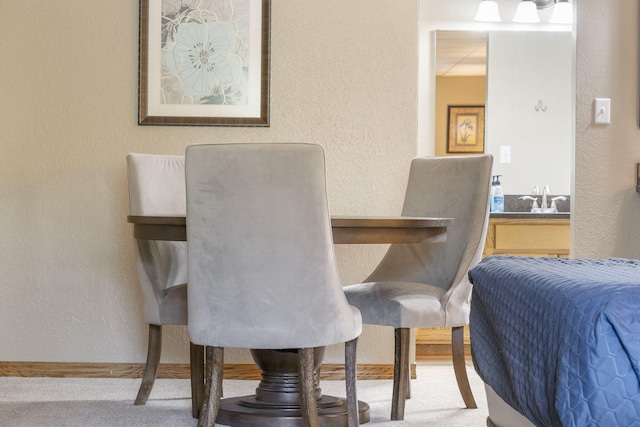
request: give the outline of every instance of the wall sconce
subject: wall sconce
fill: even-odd
[[[573,19],[573,9],[569,0],[521,0],[518,5],[516,13],[512,22],[525,23],[539,23],[540,19],[536,10],[554,7],[549,23],[554,24],[571,24]],[[495,0],[481,0],[476,14],[474,20],[486,22],[501,22],[498,5]]]
[[[636,190],[639,194],[640,192],[640,163],[637,163],[636,183]]]

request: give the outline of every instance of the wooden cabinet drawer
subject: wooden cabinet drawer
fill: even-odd
[[[569,247],[569,227],[560,225],[537,225],[515,224],[495,224],[495,249],[499,251],[512,250],[528,251],[528,250],[540,252],[545,251],[555,252],[556,251],[566,251]]]

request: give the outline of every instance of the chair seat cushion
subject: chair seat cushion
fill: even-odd
[[[187,283],[170,287],[163,291],[166,296],[162,301],[160,308],[160,324],[185,325],[187,324]]]
[[[360,310],[363,323],[394,327],[395,328],[433,327],[445,326],[445,311],[442,306],[441,299],[446,291],[436,286],[411,282],[371,282],[359,284],[350,285],[343,288],[349,303]]]

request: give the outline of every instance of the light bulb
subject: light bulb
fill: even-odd
[[[478,8],[478,10],[474,20],[478,21],[489,22],[501,22],[501,17],[500,17],[497,3],[493,0],[482,0]]]
[[[517,11],[513,21],[521,23],[536,23],[541,22],[537,13],[537,8],[533,0],[522,0],[518,5]]]
[[[549,22],[555,24],[571,24],[573,20],[573,9],[571,4],[566,0],[559,0],[559,2],[554,6],[554,10]]]

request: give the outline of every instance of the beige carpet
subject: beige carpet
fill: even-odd
[[[100,426],[116,427],[125,426],[196,426],[197,421],[191,417],[190,385],[188,380],[157,380],[148,402],[145,406],[136,406],[132,404],[141,380],[127,379],[67,379],[2,377],[0,381],[0,426],[11,427],[77,427]],[[391,389],[391,381],[358,381],[358,398],[370,405],[371,422],[366,425],[406,427],[431,426],[442,427],[455,426],[464,427],[485,426],[488,413],[483,385],[471,366],[468,370],[471,384],[479,409],[466,410],[457,388],[452,368],[449,363],[421,363],[417,369],[418,379],[412,381],[412,399],[407,401],[404,422],[389,421]],[[252,394],[258,382],[254,381],[224,381],[225,397]],[[340,381],[326,381],[321,384],[323,393],[336,396],[344,396],[344,383]]]

